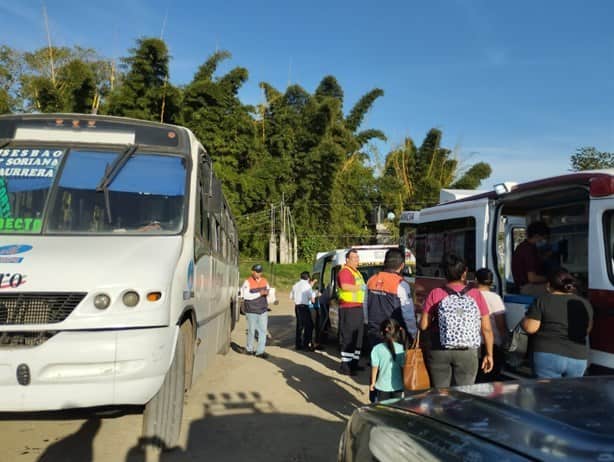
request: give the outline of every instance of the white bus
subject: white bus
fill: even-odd
[[[122,118],[84,115],[54,114],[0,116],[0,411],[36,411],[114,405],[144,405],[143,436],[161,447],[172,447],[178,442],[185,392],[218,352],[227,352],[230,345],[230,333],[238,314],[236,295],[238,284],[238,238],[234,221],[212,169],[211,159],[193,134],[186,128]]]
[[[594,325],[590,337],[590,360],[592,372],[614,371],[614,169],[573,173],[520,184],[508,183],[496,185],[494,191],[467,196],[465,191],[453,200],[422,210],[418,213],[403,212],[400,222],[401,245],[410,247],[416,259],[415,297],[419,308],[429,290],[444,283],[441,261],[445,252],[453,252],[463,257],[469,266],[471,280],[475,270],[486,266],[495,273],[495,290],[502,296],[508,309],[506,317],[508,328],[513,328],[523,316],[526,308],[534,298],[519,294],[511,273],[511,257],[515,248],[524,238],[524,230],[529,223],[539,220],[544,222],[550,227],[552,248],[550,264],[564,267],[581,282],[581,295],[590,300],[594,308]]]

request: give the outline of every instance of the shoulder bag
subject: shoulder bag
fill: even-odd
[[[422,390],[430,388],[430,381],[428,372],[424,360],[423,354],[419,344],[420,334],[420,330],[418,330],[417,334],[411,346],[406,352],[405,363],[403,369],[403,376],[404,386],[406,390]]]
[[[519,355],[525,355],[528,350],[528,335],[526,331],[522,328],[522,321],[520,321],[514,328],[510,333],[506,343],[503,347],[505,351],[509,353],[513,353]]]

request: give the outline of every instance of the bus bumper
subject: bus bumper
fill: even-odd
[[[177,325],[169,327],[104,331],[61,331],[42,344],[34,347],[0,348],[0,411],[39,411],[110,405],[142,405],[149,401],[161,386],[170,364],[178,331]],[[29,372],[29,384],[23,376],[24,364]]]

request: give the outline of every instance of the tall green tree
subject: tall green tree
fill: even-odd
[[[577,171],[610,168],[614,168],[614,153],[598,151],[595,147],[590,147],[586,146],[577,149],[575,154],[572,155],[570,160],[571,164],[571,171]]]
[[[264,151],[257,124],[252,115],[254,108],[241,102],[237,93],[249,77],[246,68],[237,67],[222,75],[216,75],[219,64],[232,56],[229,52],[222,50],[214,53],[200,66],[191,82],[185,87],[181,113],[181,121],[195,133],[213,159],[216,175],[221,179],[224,191],[235,215],[252,214],[259,211],[267,205],[268,184],[275,185],[275,179],[269,171],[268,154]],[[268,237],[253,226],[254,221],[239,220],[242,251],[248,254],[262,254]]]
[[[106,70],[111,68],[108,61],[99,57],[95,51],[76,46],[72,48],[64,47],[43,48],[23,54],[23,65],[20,77],[20,95],[23,111],[88,113],[95,112],[99,101],[108,93],[110,74]]]
[[[174,123],[179,122],[181,96],[180,91],[170,83],[169,65],[170,57],[167,47],[164,41],[154,38],[142,38],[137,41],[137,46],[130,50],[131,55],[122,59],[122,67],[126,71],[122,84],[112,92],[105,110],[109,114],[147,120]]]
[[[0,45],[0,113],[6,113],[20,110],[21,103],[21,94],[20,79],[23,73],[23,66],[24,64],[22,55],[8,46]]]
[[[442,147],[442,132],[437,129],[431,129],[427,134],[419,149],[409,137],[405,139],[403,145],[392,151],[387,155],[382,175],[378,183],[383,202],[393,208],[397,215],[404,209],[418,209],[434,205],[438,202],[440,189],[450,187],[462,189],[475,189],[492,173],[489,165],[482,162],[474,164],[464,172],[460,172],[458,160],[452,150]]]

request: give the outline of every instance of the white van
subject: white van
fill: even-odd
[[[614,219],[614,169],[566,174],[518,185],[509,183],[496,185],[494,191],[459,198],[422,210],[418,214],[404,213],[400,224],[401,245],[414,245],[412,251],[416,257],[416,271],[415,292],[417,307],[421,306],[426,295],[432,288],[441,286],[444,282],[441,260],[444,253],[453,252],[465,258],[471,272],[482,267],[490,268],[495,274],[495,290],[503,297],[507,307],[507,326],[512,329],[523,316],[526,308],[533,298],[518,294],[511,272],[511,257],[514,249],[524,238],[524,231],[529,223],[539,220],[550,226],[555,263],[565,268],[579,280],[582,286],[581,294],[591,301],[595,311],[595,322],[590,338],[592,371],[601,370],[614,371]]]
[[[212,169],[211,159],[193,134],[186,128],[122,118],[84,115],[50,114],[0,116],[0,411],[40,411],[108,405],[144,405],[143,435],[163,448],[177,444],[185,392],[217,352],[229,350],[230,330],[237,317],[238,258],[237,233],[234,221]]]
[[[366,283],[371,276],[383,269],[384,258],[387,251],[391,248],[399,248],[395,245],[364,245],[318,253],[313,267],[312,276],[318,280],[318,286],[324,295],[324,299],[328,301],[328,309],[329,321],[326,332],[329,338],[337,338],[338,334],[338,317],[337,276],[343,265],[345,264],[347,252],[351,249],[357,250],[359,257],[359,265],[358,270],[362,275]]]

